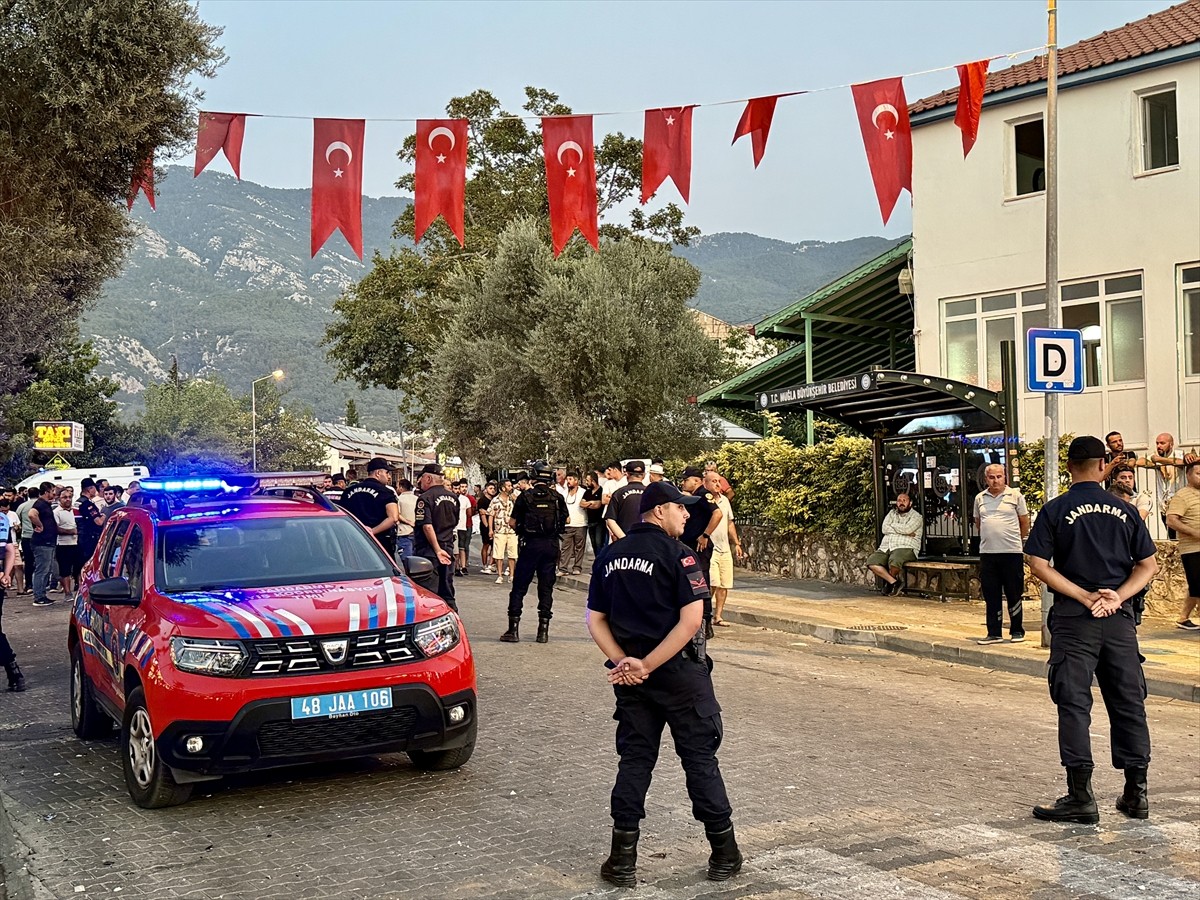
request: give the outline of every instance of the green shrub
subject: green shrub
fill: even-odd
[[[1045,504],[1044,475],[1045,459],[1045,437],[1036,441],[1019,444],[1016,459],[1018,474],[1017,485],[1025,497],[1031,513],[1038,511]],[[1059,494],[1064,492],[1070,487],[1070,479],[1067,469],[1067,451],[1074,434],[1060,435],[1059,446]]]
[[[829,534],[870,540],[874,538],[872,459],[872,442],[864,438],[840,437],[808,447],[798,447],[782,437],[770,437],[753,444],[724,444],[709,457],[717,463],[720,471],[735,487],[735,512],[738,519],[769,526],[780,535]]]

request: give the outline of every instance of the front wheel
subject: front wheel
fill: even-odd
[[[125,779],[130,796],[139,807],[150,809],[167,807],[184,803],[189,799],[193,786],[189,784],[181,785],[176,783],[169,769],[158,754],[144,691],[140,687],[133,690],[127,700],[121,735],[121,745]]]
[[[81,644],[76,643],[71,654],[71,673],[70,688],[71,722],[73,730],[78,737],[85,740],[105,737],[110,734],[114,723],[95,701],[93,685],[85,670]]]
[[[435,751],[412,750],[407,753],[416,768],[427,771],[438,771],[456,769],[465,764],[473,754],[475,743],[471,742],[461,747],[447,750]]]

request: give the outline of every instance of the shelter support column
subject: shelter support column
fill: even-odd
[[[805,315],[804,320],[805,362],[805,382],[810,385],[813,381],[813,346],[812,319]],[[814,413],[810,407],[806,411],[806,431],[807,445],[811,447],[814,443]]]

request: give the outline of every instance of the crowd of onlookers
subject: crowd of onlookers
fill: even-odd
[[[84,478],[80,484],[78,497],[74,485],[59,485],[48,481],[24,490],[9,488],[0,489],[0,513],[8,519],[10,535],[19,548],[13,572],[13,586],[21,594],[33,594],[33,605],[43,606],[53,604],[59,595],[70,599],[78,589],[80,571],[93,552],[106,519],[141,488],[135,480],[127,486],[111,484],[105,479]]]

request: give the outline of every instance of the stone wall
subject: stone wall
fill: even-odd
[[[745,565],[749,570],[787,578],[809,579],[874,588],[876,578],[865,569],[864,560],[876,548],[873,543],[830,535],[810,535],[782,538],[767,526],[738,525],[739,536],[748,555]],[[1146,616],[1162,620],[1176,617],[1187,592],[1177,543],[1168,541],[1156,542],[1159,571],[1152,583],[1146,599]],[[1036,609],[1040,607],[1041,585],[1026,569],[1026,603]],[[973,575],[970,579],[971,596],[980,598],[978,577]]]

